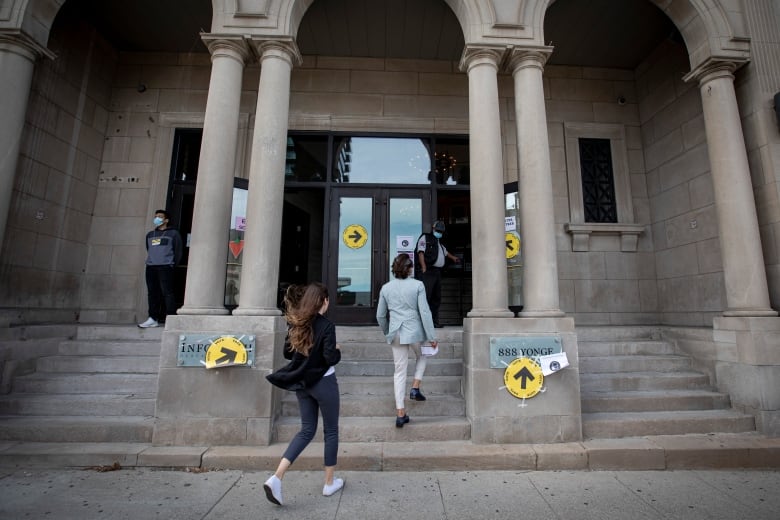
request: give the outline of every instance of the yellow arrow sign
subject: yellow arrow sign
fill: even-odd
[[[535,396],[540,390],[543,384],[544,376],[541,368],[538,363],[527,357],[523,357],[513,360],[507,367],[504,374],[504,382],[509,393],[518,398],[529,398]]]
[[[236,338],[231,336],[222,336],[213,342],[208,348],[205,354],[205,361],[202,362],[207,369],[215,368],[234,365],[246,365],[248,356],[246,349],[242,342]]]
[[[505,232],[506,254],[506,258],[511,259],[518,255],[520,251],[520,247],[521,243],[519,235],[515,232]]]
[[[358,249],[363,247],[366,243],[368,239],[368,232],[364,226],[357,224],[353,224],[347,226],[343,232],[342,237],[344,244],[353,249]]]

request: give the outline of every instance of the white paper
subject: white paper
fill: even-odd
[[[435,356],[438,352],[438,344],[435,348],[430,345],[424,345],[422,346],[421,347],[421,354],[424,356]]]
[[[548,376],[564,368],[570,366],[565,352],[543,356],[539,356],[539,362],[541,366],[543,375]]]

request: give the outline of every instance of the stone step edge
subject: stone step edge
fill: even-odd
[[[338,467],[344,471],[460,471],[465,467],[474,470],[621,470],[626,471],[741,468],[745,469],[780,468],[780,438],[769,438],[757,433],[741,434],[697,434],[635,437],[615,439],[598,439],[558,444],[477,444],[470,441],[341,443]],[[118,464],[121,468],[148,467],[174,469],[274,471],[287,443],[279,443],[268,446],[224,446],[202,447],[178,446],[155,446],[143,443],[44,443],[0,442],[0,467],[100,467]],[[290,469],[305,471],[320,470],[322,466],[322,443],[312,443]]]

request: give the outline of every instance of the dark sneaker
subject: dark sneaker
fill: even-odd
[[[395,424],[397,428],[402,428],[404,424],[408,423],[410,420],[409,416],[405,414],[403,417],[396,417],[396,421]]]
[[[425,401],[426,397],[421,393],[419,389],[415,388],[412,388],[410,394],[410,399],[412,400],[421,401]]]

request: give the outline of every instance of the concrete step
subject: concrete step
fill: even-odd
[[[95,324],[93,325],[79,325],[77,330],[76,339],[83,340],[106,340],[110,341],[119,340],[152,340],[161,341],[163,331],[164,327],[142,329],[134,325],[111,325]]]
[[[0,415],[29,415],[51,416],[55,415],[84,416],[96,415],[105,416],[154,416],[157,397],[153,394],[125,395],[66,394],[56,395],[26,394],[13,394],[0,397]]]
[[[22,416],[0,416],[0,441],[51,442],[151,442],[154,418],[150,416],[130,416],[126,417],[110,416],[84,416],[80,417],[66,416],[26,417]]]
[[[674,411],[607,413],[583,413],[583,436],[587,439],[598,439],[632,437],[651,435],[677,435],[697,433],[712,433],[717,432],[728,433],[755,431],[754,417],[731,410],[700,410],[698,411]]]
[[[77,325],[73,324],[43,324],[39,325],[25,325],[6,327],[0,327],[0,341],[15,340],[31,340],[47,338],[73,338],[77,333]]]
[[[161,339],[151,340],[146,339],[144,340],[72,340],[60,342],[59,353],[63,355],[95,355],[118,356],[159,356],[161,349]]]
[[[392,417],[396,412],[394,397],[392,393],[383,396],[375,395],[356,396],[352,395],[342,395],[340,401],[340,417]],[[465,401],[461,396],[431,394],[431,398],[421,402],[406,400],[408,413],[429,417],[465,417]],[[288,393],[282,400],[282,408],[281,415],[289,417],[299,417],[298,401],[294,394]]]
[[[594,342],[626,341],[660,340],[661,336],[659,327],[649,326],[601,326],[597,327],[583,326],[585,327],[578,326],[576,330],[578,338],[578,342]]]
[[[341,395],[355,395],[359,396],[374,395],[378,395],[382,396],[393,395],[393,381],[391,377],[386,377],[382,378],[371,376],[338,376],[338,382]],[[447,394],[459,396],[462,395],[461,386],[462,384],[460,376],[433,376],[429,377],[425,377],[422,384],[422,390],[425,395],[438,395]]]
[[[13,393],[60,394],[142,394],[157,391],[158,374],[96,374],[74,373],[36,373],[16,378],[13,382]]]
[[[470,439],[470,422],[464,417],[428,417],[414,414],[409,408],[410,422],[402,428],[395,428],[395,414],[382,417],[339,417],[339,443],[359,442],[442,441],[465,440]],[[289,442],[300,429],[300,417],[281,417],[276,421],[277,442]],[[315,441],[322,441],[322,428],[321,423],[315,436]]]
[[[336,334],[338,342],[342,344],[353,343],[362,343],[389,346],[378,325],[374,326],[336,326]],[[441,342],[447,344],[458,343],[462,343],[462,327],[447,326],[439,329],[435,329],[437,338]]]
[[[379,343],[341,343],[342,353],[342,360],[393,360],[392,347],[385,342]],[[434,359],[456,359],[462,361],[463,355],[463,348],[461,343],[447,343],[441,342],[439,345],[439,351]]]
[[[157,374],[159,370],[159,356],[139,356],[51,356],[38,359],[36,365],[37,371],[43,373],[81,372],[90,373],[136,373]]]
[[[393,361],[385,361],[369,360],[358,361],[342,360],[337,367],[337,374],[340,376],[375,376],[392,378],[395,369]],[[461,376],[463,372],[463,365],[462,360],[448,359],[439,359],[438,355],[428,359],[426,364],[425,377],[436,376]],[[415,367],[415,359],[410,359],[407,369],[407,375],[413,375]]]
[[[549,444],[476,444],[469,441],[417,441],[342,443],[339,452],[338,469],[345,471],[429,471],[496,470],[529,471],[592,470],[664,470],[780,468],[780,438],[771,438],[755,433],[655,436],[620,439],[599,439],[591,441]],[[116,462],[124,469],[136,467],[226,469],[272,472],[288,444],[279,442],[268,446],[152,446],[148,443],[94,443],[0,442],[0,468],[23,467],[58,468],[109,466]],[[323,444],[315,441],[304,451],[293,466],[293,471],[321,471]],[[413,433],[411,421],[400,433]]]
[[[701,373],[688,371],[667,373],[655,372],[637,372],[581,374],[580,385],[582,393],[637,390],[710,389],[709,377]]]
[[[581,397],[582,412],[586,413],[599,412],[632,412],[722,409],[730,408],[730,400],[728,395],[720,393],[702,390],[669,390],[665,391],[639,391],[617,392],[601,392],[583,393]]]
[[[599,356],[583,357],[579,358],[580,374],[631,372],[677,372],[690,370],[691,364],[690,358],[677,355],[652,355],[639,355],[621,356],[616,355],[612,356]]]
[[[638,354],[643,355],[668,355],[675,354],[674,348],[670,343],[663,341],[643,340],[641,341],[578,341],[578,354],[580,358],[595,356],[625,356]]]

